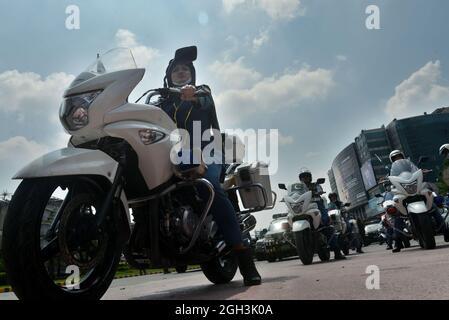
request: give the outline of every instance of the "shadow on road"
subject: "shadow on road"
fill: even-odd
[[[246,291],[254,287],[244,287],[242,280],[236,280],[228,284],[222,285],[202,285],[195,287],[182,288],[153,294],[133,299],[131,300],[222,300],[230,298]],[[287,276],[283,277],[271,277],[263,278],[263,282],[261,286],[256,286],[257,288],[263,286],[264,284],[284,282],[297,278],[296,276]]]

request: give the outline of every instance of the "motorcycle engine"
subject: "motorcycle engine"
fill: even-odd
[[[182,206],[175,209],[174,215],[172,217],[172,222],[171,224],[175,235],[180,242],[184,244],[190,242],[197,228],[200,223],[200,216],[194,211],[192,207],[188,206]],[[210,214],[206,220],[203,226],[200,234],[199,239],[206,240],[210,239],[214,237],[217,231],[216,223],[212,220],[212,216]]]

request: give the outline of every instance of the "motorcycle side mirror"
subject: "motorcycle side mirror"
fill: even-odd
[[[278,184],[279,189],[283,190],[287,190],[287,188],[285,184]]]
[[[197,58],[197,47],[195,46],[189,46],[191,47],[186,47],[176,50],[175,56],[175,60],[178,61],[185,61],[192,62],[196,60]]]
[[[346,203],[345,202],[344,207],[350,207],[351,205],[351,203]]]
[[[324,184],[326,180],[324,179],[326,178],[321,178],[317,180],[317,184],[320,184],[318,185]]]

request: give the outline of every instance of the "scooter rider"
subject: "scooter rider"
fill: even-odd
[[[394,217],[394,229],[395,247],[392,252],[400,252],[403,247],[402,241],[400,241],[400,234],[398,230],[403,230],[405,227],[405,222],[401,217],[397,216],[398,217]],[[443,232],[445,241],[449,243],[449,231],[441,215],[434,204],[434,208],[430,213],[433,217],[438,227],[438,230],[441,230]],[[406,159],[402,151],[398,150],[395,150],[390,153],[390,160],[392,164],[396,161],[400,160],[404,160],[408,161],[412,169],[418,170],[418,168],[410,159]]]
[[[324,204],[324,201],[321,197],[322,194],[324,194],[323,189],[318,185],[312,183],[312,175],[310,171],[306,168],[302,168],[299,177],[300,182],[304,184],[308,190],[313,192],[316,197],[320,196],[320,199],[316,202],[321,213],[321,222],[322,226],[330,226],[330,219],[327,211]],[[323,228],[323,234],[327,237],[331,250],[334,251],[334,256],[335,260],[342,260],[346,258],[341,252],[334,229],[332,228]]]
[[[196,125],[200,125],[202,130],[198,133],[202,135],[204,131],[212,129],[220,130],[213,99],[209,87],[205,86],[196,87],[196,74],[193,62],[196,58],[192,60],[177,54],[169,63],[164,80],[164,87],[173,87],[181,89],[181,97],[171,95],[163,97],[159,100],[158,104],[173,120],[176,124],[178,128],[184,129],[190,134],[190,141],[198,140],[202,141],[201,137],[194,137],[198,132],[192,128]],[[236,214],[233,206],[221,186],[220,181],[223,165],[222,160],[208,165],[204,178],[208,180],[213,184],[215,191],[215,197],[210,210],[227,245],[233,248],[238,260],[238,265],[246,286],[257,285],[261,284],[261,278],[255,266],[252,251],[244,245],[240,228],[236,218]],[[208,93],[206,97],[196,97],[195,92],[199,89]],[[180,48],[194,51],[196,57],[196,47]],[[207,144],[202,143],[201,150],[203,150]]]

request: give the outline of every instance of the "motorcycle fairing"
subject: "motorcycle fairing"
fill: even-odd
[[[419,170],[412,174],[405,172],[399,176],[389,176],[390,181],[398,192],[404,194],[412,195],[416,195],[418,193],[412,194],[408,194],[408,192],[404,189],[403,184],[411,184],[416,182],[417,184],[417,192],[423,188],[423,174],[422,170]]]

